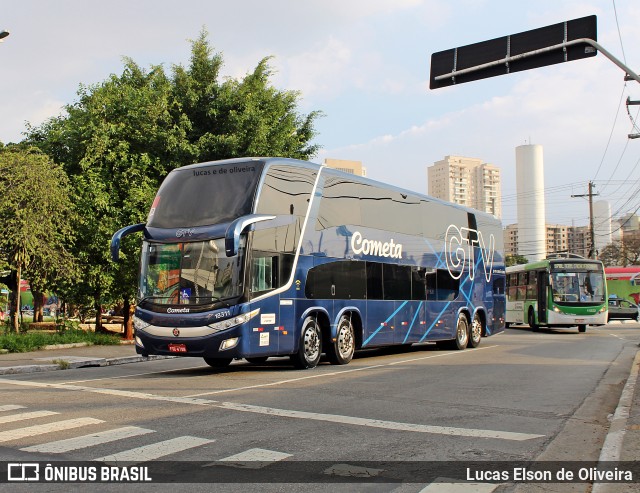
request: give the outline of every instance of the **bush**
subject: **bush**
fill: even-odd
[[[87,343],[93,345],[115,345],[120,343],[121,337],[117,335],[103,334],[71,328],[62,330],[58,330],[54,332],[29,331],[17,334],[6,330],[0,335],[0,348],[12,352],[25,352],[38,350],[50,345],[59,344],[82,343]]]

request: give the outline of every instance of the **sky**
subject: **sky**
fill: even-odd
[[[527,144],[543,145],[546,216],[548,224],[588,225],[589,201],[572,195],[586,195],[588,182],[594,180],[595,201],[608,200],[614,217],[640,209],[640,139],[628,139],[629,134],[640,133],[634,126],[640,106],[626,106],[626,99],[640,100],[640,83],[624,80],[624,71],[600,53],[596,57],[433,90],[429,89],[430,60],[432,53],[591,15],[598,16],[598,43],[638,74],[640,70],[640,2],[636,0],[449,0],[236,0],[232,2],[196,0],[113,0],[106,2],[79,0],[5,2],[0,13],[0,29],[11,33],[0,45],[0,143],[20,142],[27,127],[64,113],[64,106],[76,102],[79,86],[95,84],[123,71],[124,56],[147,68],[161,63],[168,72],[175,65],[188,66],[191,42],[205,29],[212,47],[224,57],[223,76],[240,79],[253,70],[262,58],[271,56],[272,82],[279,89],[300,91],[299,113],[319,110],[325,115],[316,122],[316,141],[322,148],[312,161],[320,163],[329,158],[362,161],[370,178],[427,194],[427,167],[449,155],[479,158],[502,169],[503,224],[517,222],[515,147]]]

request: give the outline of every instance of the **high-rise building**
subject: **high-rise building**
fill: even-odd
[[[443,160],[435,162],[432,166],[427,168],[428,182],[428,194],[434,197],[469,207],[501,217],[501,186],[500,169],[491,164],[485,163],[480,159],[458,156],[446,156]]]
[[[335,169],[348,173],[360,176],[366,176],[366,168],[361,165],[363,164],[359,161],[345,160],[325,158],[324,163],[326,166]]]
[[[545,239],[546,255],[557,253],[570,253],[588,257],[589,253],[589,226],[570,226],[554,224],[545,224]],[[525,253],[526,249],[520,247],[519,243],[518,224],[512,224],[506,226],[503,232],[504,246],[504,251],[505,255],[520,255],[524,257],[530,262],[538,259]]]

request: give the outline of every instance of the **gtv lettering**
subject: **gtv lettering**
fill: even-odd
[[[495,239],[493,234],[490,235],[488,248],[487,248],[481,231],[465,227],[459,228],[454,225],[449,225],[445,238],[445,259],[448,270],[453,279],[458,279],[462,276],[465,265],[468,261],[469,269],[469,277],[472,281],[475,277],[475,247],[479,247],[482,258],[484,273],[487,282],[490,282],[492,275],[495,250]]]
[[[394,258],[402,259],[402,244],[395,244],[393,238],[388,242],[365,239],[359,231],[355,231],[351,238],[351,248],[355,254],[360,254]]]

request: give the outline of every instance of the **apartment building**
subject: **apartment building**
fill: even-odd
[[[362,166],[362,162],[358,161],[336,159],[326,158],[323,163],[328,167],[342,171],[348,173],[360,176],[366,176],[366,168]]]
[[[501,188],[500,169],[493,165],[484,162],[480,159],[458,156],[446,156],[443,160],[436,162],[427,168],[428,182],[428,192],[431,196],[493,214],[497,217],[501,218]]]

